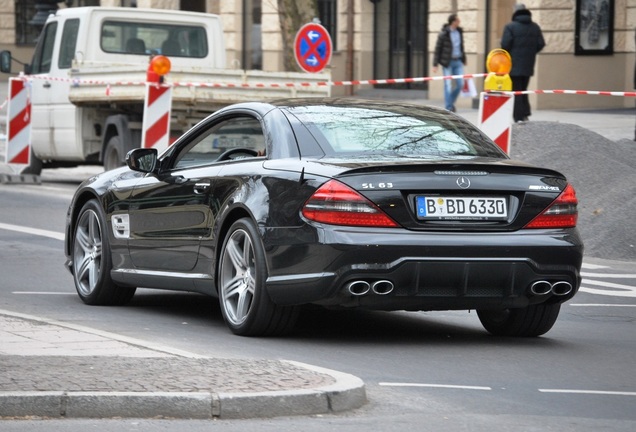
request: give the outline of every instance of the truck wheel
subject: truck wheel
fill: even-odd
[[[124,159],[123,148],[120,137],[117,135],[113,135],[109,140],[106,146],[104,153],[103,159],[103,163],[105,171],[108,171],[120,167],[124,165]]]
[[[33,153],[33,151],[31,151],[30,158],[30,164],[22,170],[21,174],[29,174],[38,176],[41,174],[42,168],[43,165],[41,160],[36,157]]]
[[[536,337],[544,334],[552,328],[560,312],[560,304],[539,304],[529,306],[524,308],[495,310],[477,310],[478,316],[482,324],[487,331],[496,336]]]

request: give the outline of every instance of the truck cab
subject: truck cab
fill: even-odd
[[[107,91],[79,104],[71,102],[69,96],[73,86],[81,85],[82,69],[101,70],[103,80],[121,79],[122,82],[137,79],[143,82],[150,57],[160,54],[169,56],[174,66],[181,69],[208,67],[223,69],[225,65],[225,51],[220,23],[217,16],[176,11],[149,10],[118,8],[87,7],[62,9],[49,16],[37,44],[32,61],[27,70],[32,80],[31,96],[32,108],[31,135],[35,165],[29,170],[35,174],[41,167],[72,166],[82,163],[103,163],[107,169],[121,165],[126,151],[140,145],[141,120],[143,113],[143,99],[124,88],[116,101],[108,97]]]

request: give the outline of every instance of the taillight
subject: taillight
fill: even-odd
[[[571,228],[576,226],[578,216],[578,212],[577,208],[578,202],[574,188],[569,183],[562,193],[553,201],[549,207],[531,221],[525,228]]]
[[[302,210],[303,216],[310,220],[322,223],[337,225],[383,227],[397,227],[398,225],[375,205],[360,194],[342,183],[334,180],[330,180],[318,188],[306,202]]]

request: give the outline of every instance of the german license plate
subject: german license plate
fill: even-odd
[[[505,220],[508,216],[507,199],[503,197],[455,197],[433,196],[416,196],[416,209],[418,219],[422,219],[429,220],[433,219],[442,220]]]

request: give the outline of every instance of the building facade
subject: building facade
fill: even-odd
[[[299,70],[293,62],[293,37],[300,24],[316,18],[330,31],[334,48],[329,70],[334,81],[421,77],[432,75],[432,56],[437,34],[451,12],[459,15],[464,32],[467,60],[466,73],[485,73],[485,59],[490,50],[498,48],[503,28],[510,20],[516,0],[70,0],[64,1],[0,0],[0,49],[11,49],[16,59],[28,62],[33,51],[37,30],[35,14],[40,18],[45,17],[49,9],[82,6],[97,6],[178,9],[219,14],[223,21],[229,67],[271,71],[280,70]],[[530,90],[548,90],[552,89],[630,91],[634,90],[636,0],[522,0],[542,29],[547,45],[537,58],[534,77],[530,80]],[[577,108],[618,108],[634,106],[634,98],[615,96],[561,95],[531,95],[531,104],[540,109]],[[427,91],[430,99],[443,99],[442,80],[392,86],[406,91],[415,89]],[[356,93],[360,88],[333,88],[333,94]],[[481,88],[483,80],[475,79],[476,88]],[[465,98],[459,102],[467,105],[473,102]]]

